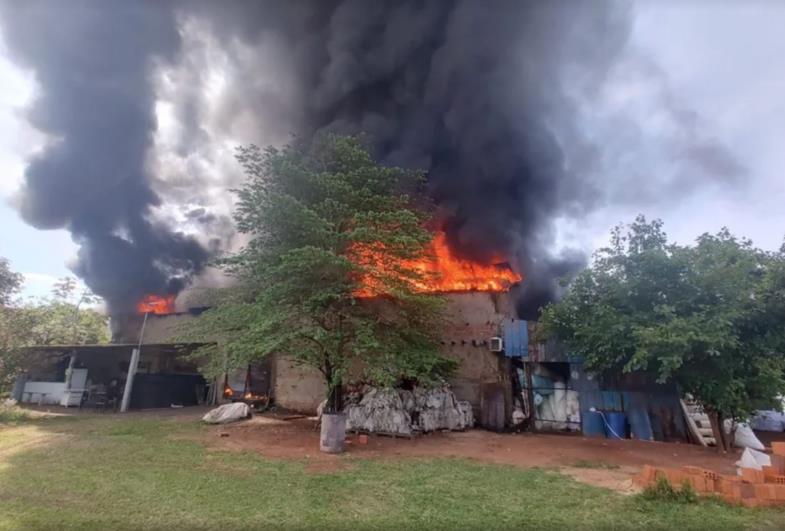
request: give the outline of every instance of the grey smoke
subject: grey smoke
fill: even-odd
[[[639,68],[657,84],[659,99],[681,131],[662,145],[676,159],[669,194],[695,166],[703,169],[690,185],[713,179],[733,181],[745,171],[723,145],[702,134],[701,126],[670,92],[655,64],[626,64],[632,16],[628,3],[605,0],[590,2],[498,0],[264,0],[145,2],[82,1],[64,6],[53,1],[8,3],[3,7],[4,35],[17,60],[35,69],[44,94],[34,107],[35,126],[64,140],[31,162],[22,196],[22,215],[37,227],[68,227],[83,246],[77,270],[98,293],[121,302],[141,291],[160,291],[168,281],[180,285],[202,268],[207,253],[193,241],[164,226],[154,227],[145,213],[159,201],[144,163],[154,129],[152,66],[160,63],[178,69],[170,98],[184,132],[174,150],[183,158],[196,157],[203,161],[154,184],[179,205],[185,219],[226,241],[229,230],[227,219],[210,211],[208,186],[215,163],[209,144],[243,131],[240,142],[277,143],[293,132],[306,140],[323,131],[367,134],[377,155],[386,163],[427,169],[430,193],[438,203],[451,246],[463,256],[484,262],[503,255],[527,277],[520,289],[520,315],[532,319],[541,305],[559,295],[558,279],[584,266],[587,257],[576,251],[553,252],[559,218],[580,219],[608,200],[631,202],[658,194],[660,178],[642,173],[647,169],[617,164],[639,145],[661,145],[627,116],[610,116],[602,124],[587,119],[609,78]],[[217,41],[227,55],[226,81],[216,118],[206,125],[203,72],[210,69],[208,46],[182,48],[182,34],[196,20],[198,31]],[[108,190],[106,203],[90,196],[93,190]],[[636,179],[649,185],[636,198]],[[617,165],[628,179],[608,175]],[[259,135],[247,131],[250,116]],[[213,240],[211,251],[226,247]]]

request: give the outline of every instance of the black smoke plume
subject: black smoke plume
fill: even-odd
[[[384,163],[427,169],[431,194],[438,203],[451,247],[464,257],[484,262],[503,254],[526,278],[521,288],[519,311],[523,318],[536,318],[538,307],[559,295],[558,279],[584,265],[586,257],[576,252],[555,253],[559,219],[578,220],[611,196],[627,198],[647,190],[664,195],[658,179],[634,165],[638,181],[614,191],[606,175],[612,148],[629,161],[627,138],[651,145],[635,125],[614,117],[613,142],[605,142],[581,119],[625,54],[632,18],[627,3],[610,1],[524,0],[253,0],[213,1],[5,0],[2,11],[4,39],[17,62],[34,70],[41,92],[32,109],[31,122],[51,137],[51,144],[30,162],[19,204],[24,218],[39,228],[67,227],[81,247],[76,271],[116,308],[150,292],[174,292],[203,266],[207,253],[193,240],[150,221],[149,211],[160,201],[145,163],[155,129],[153,67],[170,64],[188,70],[170,90],[183,133],[176,150],[181,157],[210,152],[211,146],[232,137],[239,142],[271,143],[265,133],[293,133],[307,139],[323,131],[366,134]],[[702,173],[724,173],[735,179],[742,170],[721,147],[710,143],[694,127],[665,146],[670,160],[683,159],[694,166],[676,175],[696,175],[694,165],[712,166]],[[210,71],[214,40],[226,56],[219,114],[207,120],[204,72]],[[209,207],[209,197],[198,198],[202,185],[213,178],[209,170],[177,176],[180,202]],[[685,115],[662,84],[661,95],[676,123]],[[237,135],[234,123],[247,124],[250,116],[258,123],[259,136]],[[187,219],[204,221],[203,231],[212,232],[207,220],[224,221],[197,207]],[[194,32],[202,46],[194,53],[181,43]],[[685,179],[677,178],[668,186],[683,190]],[[652,83],[659,80],[654,67],[648,66]]]
[[[30,123],[48,136],[46,147],[29,161],[18,202],[21,214],[29,224],[42,229],[67,228],[80,248],[74,270],[94,292],[105,298],[111,312],[129,311],[146,294],[178,293],[190,276],[202,269],[208,254],[196,241],[150,219],[150,209],[160,204],[146,167],[146,158],[156,126],[153,89],[149,77],[155,62],[175,59],[180,43],[173,13],[165,4],[147,1],[5,1],[2,6],[2,35],[13,58],[21,65],[32,70],[39,89],[29,114]]]
[[[294,95],[298,115],[292,118],[293,130],[307,136],[324,130],[367,134],[384,163],[427,169],[431,193],[442,209],[443,222],[451,247],[467,258],[485,262],[500,254],[507,256],[527,278],[522,287],[519,308],[522,317],[536,318],[538,308],[558,294],[557,279],[585,264],[585,257],[571,253],[567,256],[552,256],[554,220],[569,211],[579,212],[594,200],[587,182],[588,168],[571,167],[571,161],[588,149],[572,115],[574,103],[566,94],[571,87],[589,91],[598,85],[628,38],[629,18],[626,7],[608,2],[546,2],[511,0],[348,0],[325,2],[275,2],[222,5],[219,15],[212,12],[215,31],[231,39],[238,35],[250,42],[272,33],[289,53],[287,59],[298,76],[300,89]]]

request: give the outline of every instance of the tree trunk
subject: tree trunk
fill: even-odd
[[[724,419],[722,414],[716,411],[710,410],[705,411],[709,417],[713,433],[716,443],[716,449],[718,453],[727,453],[729,449],[728,446],[728,441],[724,429]]]
[[[324,412],[329,413],[340,413],[343,407],[342,398],[342,383],[340,379],[334,378],[332,364],[326,359],[323,374],[324,374],[328,389],[327,400],[325,405]]]
[[[725,422],[726,418],[722,413],[718,413],[718,423],[722,430],[724,451],[727,453],[732,451],[732,444],[734,437],[735,430],[732,422],[730,433],[726,433],[724,429]]]
[[[329,413],[341,413],[343,408],[342,391],[342,386],[340,382],[335,382],[328,392],[327,404],[325,410]]]

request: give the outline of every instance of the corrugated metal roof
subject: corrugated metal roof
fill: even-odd
[[[22,350],[37,351],[50,351],[89,350],[117,350],[137,348],[138,343],[108,343],[104,344],[92,344],[70,345],[37,345],[26,347]],[[141,348],[180,349],[187,347],[197,347],[209,343],[143,343]]]

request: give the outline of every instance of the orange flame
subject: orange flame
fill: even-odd
[[[173,313],[175,312],[175,295],[167,295],[163,296],[155,295],[146,295],[137,305],[137,311],[142,314],[146,313],[150,313],[162,315]]]
[[[509,289],[511,285],[521,281],[522,277],[496,256],[492,264],[482,264],[457,257],[450,249],[444,232],[437,232],[431,244],[427,257],[419,260],[403,262],[402,266],[422,272],[426,280],[413,282],[415,290],[422,292],[462,292],[473,291],[500,292]],[[358,262],[380,268],[390,270],[384,263],[385,258],[364,247],[358,254]],[[362,297],[378,295],[380,291],[374,288],[376,282],[371,278],[367,278],[362,281],[365,287],[356,294]]]

